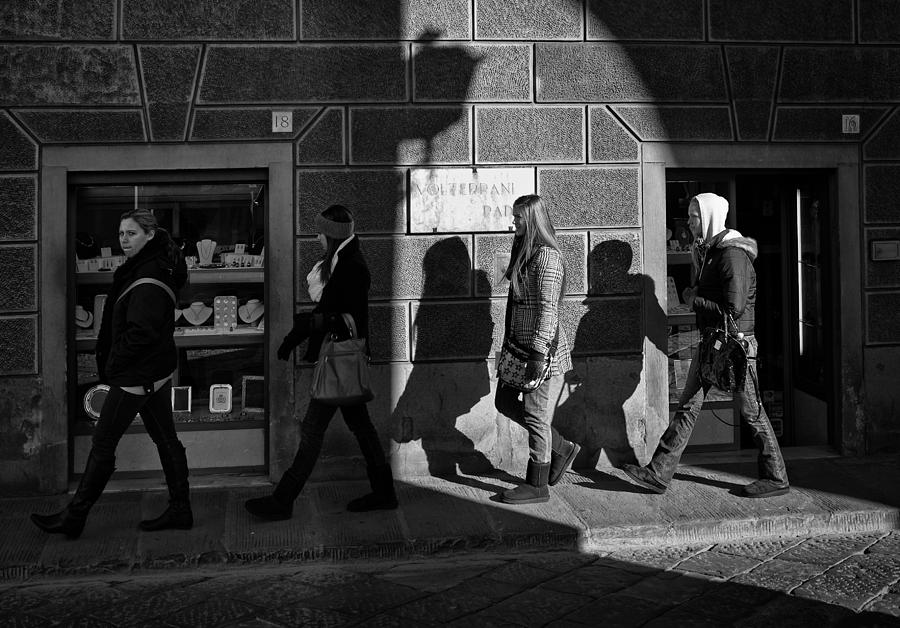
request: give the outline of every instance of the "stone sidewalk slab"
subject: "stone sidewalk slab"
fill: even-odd
[[[281,522],[263,522],[251,518],[243,508],[244,499],[269,493],[268,486],[196,488],[192,498],[196,523],[194,530],[145,533],[136,528],[139,520],[165,508],[165,493],[159,490],[107,491],[92,511],[82,537],[74,542],[57,535],[43,535],[28,521],[29,512],[50,512],[66,502],[63,496],[0,499],[0,580],[15,580],[44,575],[162,569],[231,564],[253,564],[286,561],[329,561],[426,556],[473,550],[499,551],[542,548],[572,549],[593,552],[651,549],[663,545],[687,545],[759,538],[887,531],[900,527],[900,455],[863,458],[829,458],[789,461],[792,492],[771,499],[749,499],[738,496],[738,487],[755,479],[755,461],[681,466],[666,494],[658,496],[628,483],[618,469],[571,472],[552,490],[549,503],[514,507],[496,501],[496,493],[513,485],[503,476],[418,477],[397,482],[400,507],[394,511],[351,513],[344,509],[349,500],[369,491],[366,481],[310,483],[295,504],[294,518]],[[731,569],[723,555],[721,565],[706,566],[712,571]]]

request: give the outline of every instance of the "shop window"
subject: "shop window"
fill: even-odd
[[[175,338],[179,353],[172,398],[175,421],[179,430],[265,430],[265,264],[266,186],[263,181],[226,181],[203,183],[77,184],[72,187],[69,225],[73,252],[70,330],[70,374],[70,408],[71,432],[76,440],[89,438],[105,393],[99,381],[94,353],[100,322],[115,268],[125,260],[118,242],[119,217],[123,212],[136,208],[150,209],[184,253],[189,270],[189,281],[181,291],[173,312],[176,322]],[[200,467],[230,467],[228,446],[217,456],[206,455]],[[266,463],[262,454],[253,459],[242,458],[241,466],[261,467]],[[143,432],[139,417],[128,433]],[[75,442],[77,472],[79,452],[86,444]]]

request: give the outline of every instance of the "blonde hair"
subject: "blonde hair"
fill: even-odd
[[[525,270],[528,263],[541,246],[547,246],[561,253],[560,247],[546,205],[540,196],[532,194],[519,197],[514,203],[513,210],[519,209],[525,225],[525,234],[514,241],[511,262],[506,274],[511,283],[516,298],[523,298],[527,293],[527,283],[525,279]],[[563,293],[565,289],[560,289],[560,297]]]

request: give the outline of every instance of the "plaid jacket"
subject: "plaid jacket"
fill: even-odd
[[[545,355],[552,350],[551,375],[564,374],[573,368],[564,328],[560,325],[558,305],[562,289],[564,270],[560,253],[549,247],[541,246],[525,266],[525,293],[521,299],[517,298],[511,284],[508,297],[506,316],[506,334],[522,346]]]

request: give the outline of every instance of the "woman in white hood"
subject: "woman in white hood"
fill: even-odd
[[[743,487],[741,493],[748,498],[769,497],[788,493],[789,485],[785,465],[775,435],[760,399],[756,366],[758,346],[754,331],[756,288],[756,276],[753,264],[758,252],[756,241],[724,226],[728,208],[728,200],[711,193],[702,193],[692,198],[688,208],[688,225],[694,238],[692,249],[697,279],[695,289],[688,294],[687,302],[696,314],[698,328],[705,334],[708,329],[721,328],[723,319],[729,314],[746,343],[748,357],[745,389],[735,394],[740,402],[740,415],[750,428],[759,449],[758,465],[759,479]],[[710,385],[702,380],[696,351],[677,410],[648,465],[644,467],[627,464],[621,468],[635,483],[656,493],[663,493],[668,488],[691,434]]]

